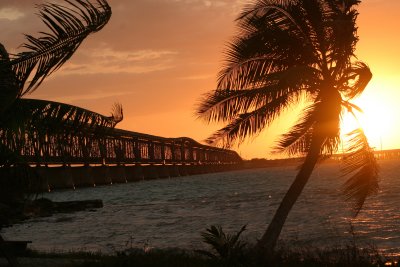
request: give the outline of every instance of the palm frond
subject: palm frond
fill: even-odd
[[[14,73],[11,68],[10,63],[9,55],[4,46],[0,42],[0,115],[9,107],[18,96],[18,85]]]
[[[296,20],[292,18],[291,13],[287,10],[290,10],[290,6],[295,6],[300,2],[297,0],[260,0],[252,4],[246,6],[236,20],[240,22],[242,26],[246,27],[249,23],[263,16],[266,20],[279,22],[281,26],[285,25],[288,26],[288,24],[298,27]]]
[[[108,117],[76,106],[46,100],[28,99],[19,99],[14,102],[11,108],[8,109],[6,114],[2,116],[0,124],[3,129],[9,129],[17,132],[27,128],[33,131],[42,132],[61,132],[67,130],[71,132],[88,131],[92,131],[97,128],[108,127],[113,127],[123,118],[121,105],[116,104],[114,109],[116,110],[113,115]]]
[[[342,103],[343,107],[345,107],[349,113],[350,112],[355,118],[356,116],[354,112],[354,110],[355,110],[360,113],[363,113],[363,110],[358,106],[357,105],[346,100],[343,100]]]
[[[327,61],[330,63],[335,74],[341,74],[347,69],[351,62],[351,58],[354,57],[355,46],[359,39],[358,40],[356,21],[358,13],[351,3],[344,3],[345,7],[336,8],[330,20],[327,24],[327,26],[330,30],[326,38],[328,47]],[[337,3],[331,3],[337,1],[328,1],[329,4],[333,5],[333,10]]]
[[[211,248],[217,253],[215,254],[207,251],[201,250],[196,251],[211,258],[217,258],[226,260],[230,260],[239,259],[246,245],[247,244],[239,240],[240,236],[246,229],[246,225],[242,226],[238,232],[234,234],[228,234],[224,232],[221,226],[217,225],[217,226],[213,225],[209,228],[205,230],[207,231],[200,234],[203,238],[203,242],[211,246]]]
[[[361,62],[357,62],[347,69],[342,79],[346,82],[345,83],[342,90],[348,99],[352,99],[357,97],[361,95],[372,78],[372,74],[370,69],[365,63]]]
[[[35,90],[43,81],[46,77],[59,68],[70,58],[86,37],[90,34],[98,31],[103,28],[110,18],[111,14],[111,9],[106,0],[96,0],[96,5],[87,0],[65,0],[71,7],[50,3],[39,6],[41,19],[51,31],[51,33],[42,33],[41,37],[37,38],[26,34],[27,42],[21,46],[29,50],[18,54],[10,62],[12,68],[19,83],[20,95],[24,95]],[[24,87],[26,82],[29,77],[33,77],[25,89]]]
[[[91,111],[71,105],[43,100],[25,99],[17,99],[11,107],[0,118],[0,140],[1,145],[11,151],[14,155],[15,159],[24,154],[24,150],[28,147],[34,150],[38,162],[46,160],[43,152],[50,138],[57,139],[56,143],[68,146],[71,141],[76,137],[88,135],[95,135],[99,137],[107,135],[110,129],[115,126],[122,117],[122,110],[118,104],[115,105],[117,113],[107,117]]]
[[[231,147],[236,141],[239,145],[244,141],[246,137],[259,134],[264,128],[268,126],[290,105],[299,100],[295,97],[293,98],[287,95],[284,95],[255,110],[247,113],[238,114],[229,124],[216,132],[205,141],[209,144],[218,145],[227,148]]]
[[[344,158],[343,176],[350,176],[343,186],[343,191],[347,200],[351,200],[354,204],[355,215],[357,215],[361,209],[366,199],[370,196],[378,192],[379,187],[378,183],[379,175],[379,168],[373,152],[369,145],[366,137],[362,129],[360,128],[348,134],[350,138],[350,145],[348,149],[348,153]]]
[[[314,58],[312,61],[326,71],[325,65],[330,63],[330,67],[334,67],[341,71],[349,61],[349,57],[353,56],[354,46],[357,40],[355,21],[357,14],[354,10],[349,8],[354,4],[347,2],[345,10],[335,1],[321,1],[317,0],[301,1],[270,1],[260,0],[247,7],[238,18],[243,35],[252,35],[253,31],[261,32],[259,28],[270,28],[274,27],[280,29],[297,40],[290,41],[300,47],[309,49],[309,58]],[[273,38],[265,40],[270,43]]]
[[[302,1],[301,6],[303,10],[302,14],[304,17],[303,22],[305,27],[307,28],[307,32],[312,43],[315,49],[320,52],[320,56],[323,56],[323,54],[326,50],[326,35],[327,33],[326,22],[330,18],[331,10],[325,5],[324,1],[314,0],[310,0],[308,1]]]
[[[268,98],[267,94],[271,91],[263,88],[256,88],[258,89],[242,90],[218,90],[205,94],[199,103],[196,112],[199,118],[201,118],[208,122],[215,121],[229,121],[235,118],[238,114],[243,113],[252,108],[262,105],[268,102]]]
[[[226,256],[227,251],[224,250],[226,250],[225,246],[227,241],[227,237],[225,233],[220,225],[214,226],[216,225],[213,225],[209,228],[205,230],[207,231],[200,234],[203,238],[204,242],[210,245],[218,254],[222,256]],[[214,257],[216,257],[215,254]]]
[[[123,108],[121,104],[119,103],[115,103],[112,108],[111,116],[111,120],[113,123],[112,127],[116,126],[115,125],[123,120]]]
[[[315,105],[310,105],[303,110],[302,114],[304,114],[297,124],[290,129],[288,133],[281,135],[280,139],[274,149],[274,152],[279,153],[286,153],[289,155],[294,155],[303,154],[308,152],[311,144],[312,136],[312,130],[316,121],[315,118]]]
[[[321,154],[322,154],[327,158],[328,158],[338,151],[339,145],[341,141],[341,139],[338,131],[337,135],[327,137],[324,142],[321,149]]]
[[[237,117],[239,114],[248,113],[268,104],[276,99],[286,95],[294,98],[299,95],[308,90],[305,86],[309,82],[317,80],[317,74],[314,69],[302,66],[298,66],[282,71],[265,75],[263,82],[258,82],[259,87],[254,86],[250,89],[233,90],[227,89],[222,89],[206,94],[201,101],[197,109],[198,116],[208,121],[230,121]]]
[[[226,53],[227,57],[226,66],[220,71],[217,89],[243,89],[254,86],[258,82],[265,81],[265,76],[271,73],[277,72],[298,66],[306,66],[311,67],[317,63],[317,59],[312,46],[308,45],[304,38],[304,34],[299,34],[299,30],[295,23],[288,19],[289,15],[281,12],[272,12],[271,9],[270,1],[258,1],[255,5],[253,13],[244,12],[248,15],[240,17],[239,25],[240,35],[230,44]],[[261,12],[263,4],[266,10]],[[293,3],[298,1],[288,1]]]
[[[18,154],[14,153],[10,148],[1,142],[0,143],[0,170],[3,168],[7,168],[12,166],[13,165],[17,162],[21,162],[22,161]]]
[[[299,1],[297,0],[260,0],[258,1],[253,1],[255,2],[246,6],[245,6],[238,19],[240,19],[243,17],[247,16],[252,13],[261,11],[265,12],[265,9],[269,7],[272,8],[279,8],[283,10],[284,10],[289,6],[297,3]]]
[[[305,108],[302,113],[303,114],[298,123],[291,128],[288,133],[282,135],[275,148],[275,152],[282,153],[286,153],[290,155],[303,154],[308,153],[309,151],[312,139],[317,138],[322,141],[321,152],[323,154],[331,154],[336,151],[340,142],[340,119],[342,100],[339,94],[320,91],[318,95],[314,98],[313,103]]]

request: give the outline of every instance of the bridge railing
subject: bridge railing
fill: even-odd
[[[234,151],[203,145],[189,138],[184,137],[178,138],[166,138],[134,132],[117,129],[109,129],[106,133],[98,135],[94,133],[90,134],[64,135],[45,135],[43,138],[37,139],[26,137],[23,145],[12,149],[19,151],[28,162],[39,165],[58,164],[68,165],[71,164],[83,164],[87,165],[94,164],[232,164],[241,162],[240,156]]]

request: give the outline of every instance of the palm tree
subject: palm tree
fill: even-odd
[[[81,133],[104,134],[106,130],[115,126],[123,118],[121,105],[116,104],[111,116],[106,116],[81,108],[66,104],[43,100],[25,98],[26,95],[32,92],[52,73],[60,68],[73,54],[87,36],[102,29],[107,23],[111,16],[111,9],[106,0],[96,0],[95,4],[87,0],[65,0],[66,5],[49,3],[39,6],[41,19],[49,29],[51,33],[42,33],[41,37],[37,38],[26,34],[27,42],[21,46],[27,50],[14,55],[8,53],[4,46],[0,44],[0,160],[0,177],[1,191],[0,203],[12,202],[21,198],[27,192],[28,188],[32,189],[32,183],[33,172],[23,157],[23,148],[28,146],[41,147],[49,136],[55,134],[67,140],[69,136]],[[37,154],[38,158],[42,156],[38,150]]]
[[[314,168],[320,160],[336,151],[340,142],[340,124],[342,116],[345,112],[353,113],[361,110],[350,101],[361,94],[372,77],[371,71],[365,63],[356,61],[355,46],[358,40],[356,23],[357,13],[356,8],[360,1],[354,0],[257,0],[243,10],[237,20],[239,32],[230,44],[226,54],[227,60],[219,75],[217,89],[205,95],[197,109],[197,114],[208,122],[223,122],[226,126],[214,133],[207,141],[212,144],[228,147],[240,143],[249,135],[256,135],[269,125],[291,106],[302,103],[302,99],[306,99],[306,105],[297,123],[278,140],[275,150],[292,155],[304,155],[305,158],[295,179],[283,199],[266,231],[258,243],[258,247],[269,254],[275,247],[282,228],[291,209],[300,195]],[[362,130],[358,129],[350,133],[349,157],[346,157],[345,173],[349,178],[343,188],[348,200],[354,201],[355,215],[359,212],[366,198],[377,191],[378,168],[372,151]]]
[[[117,103],[111,116],[104,116],[94,112],[74,106],[50,101],[23,98],[28,94],[36,90],[43,80],[63,65],[74,53],[87,36],[100,30],[106,25],[111,16],[111,9],[106,0],[96,0],[96,3],[92,3],[88,0],[64,0],[67,5],[47,3],[39,6],[39,15],[51,33],[44,33],[38,38],[26,34],[27,42],[21,46],[27,50],[11,56],[2,44],[0,44],[0,176],[1,193],[0,203],[10,203],[15,206],[14,201],[23,198],[27,191],[32,189],[32,180],[34,172],[30,170],[29,164],[24,160],[21,149],[29,145],[42,146],[49,135],[56,134],[67,139],[69,135],[85,132],[93,134],[104,134],[105,129],[113,128],[122,118],[122,108]],[[8,254],[9,263],[14,266],[19,264]],[[0,242],[3,240],[0,235]]]

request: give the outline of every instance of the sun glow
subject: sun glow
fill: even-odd
[[[393,114],[390,103],[383,101],[372,96],[361,97],[355,101],[356,105],[360,107],[363,111],[362,113],[355,111],[357,118],[356,120],[352,114],[348,113],[343,117],[341,128],[342,128],[342,136],[346,141],[346,134],[357,128],[361,127],[364,131],[368,139],[370,146],[376,150],[387,149],[389,148],[387,142],[385,142],[389,132],[393,130],[393,122],[392,118]]]

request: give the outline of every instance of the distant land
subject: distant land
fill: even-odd
[[[304,157],[292,157],[294,158],[276,159],[254,158],[250,160],[244,160],[243,165],[244,168],[253,168],[274,167],[285,166],[298,165],[303,162]],[[384,150],[374,151],[375,158],[379,160],[390,159],[400,159],[400,149],[393,149],[389,150]],[[345,156],[349,156],[351,154],[343,154],[335,154],[331,156],[326,158],[324,162],[329,163],[340,162]]]

